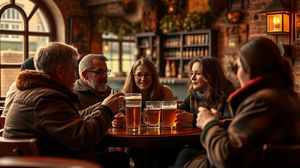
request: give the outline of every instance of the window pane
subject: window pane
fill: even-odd
[[[110,41],[108,42],[109,48],[108,46],[108,51],[104,51],[104,55],[106,56],[108,60],[107,63],[108,67],[112,70],[112,74],[118,72],[119,70],[119,62],[118,64],[119,58],[119,47],[118,42],[114,42]]]
[[[49,32],[49,27],[48,22],[46,18],[43,13],[39,10],[37,10],[33,16],[29,21],[29,31],[42,32]]]
[[[130,68],[133,63],[134,63],[135,57],[134,53],[135,47],[135,43],[133,42],[123,42],[122,45],[123,45],[122,50],[123,48],[123,53],[122,57],[123,59],[122,64],[123,68],[123,72],[127,72],[126,73],[130,71]]]
[[[115,35],[111,33],[107,34],[103,34],[102,36],[104,40],[106,38],[109,39],[118,39],[118,36]]]
[[[119,60],[110,60],[108,61],[107,62],[108,68],[112,70],[112,74],[119,72]]]
[[[2,69],[0,70],[1,72],[1,84],[0,82],[1,88],[1,97],[4,97],[10,86],[13,81],[15,81],[15,79],[17,75],[20,71],[20,69]]]
[[[10,34],[9,38],[1,38],[0,36],[0,44],[1,48],[0,53],[0,63],[22,63],[24,59],[24,55],[23,40],[23,36],[19,36],[18,40],[12,38]],[[3,77],[2,75],[1,78]]]
[[[30,2],[32,1],[26,0],[14,0],[16,1],[16,5],[20,6],[25,12],[27,16],[29,15],[32,10],[34,6],[34,3]]]
[[[20,14],[16,9],[12,8],[8,8],[2,13],[0,23],[0,29],[5,30],[14,30],[18,31],[20,30],[24,30],[24,25],[23,20]]]
[[[49,42],[49,37],[37,36],[30,36],[29,39],[29,55],[30,57],[34,56],[39,46],[46,44]]]
[[[123,72],[127,72],[126,73],[130,71],[130,69],[134,62],[131,60],[124,60],[124,58],[122,62],[123,64]]]
[[[136,50],[134,38],[133,36],[129,37],[124,37],[122,41],[116,40],[118,37],[112,34],[103,34],[102,38],[103,40],[103,44],[107,44],[109,45],[108,50],[104,50],[104,55],[108,58],[108,62],[107,62],[111,68],[113,73],[117,73],[121,71],[127,73],[130,69],[135,59],[135,56],[134,51]],[[122,60],[120,60],[119,46],[121,43],[122,47]],[[122,70],[119,69],[119,64],[121,63],[122,65]],[[131,41],[125,41],[125,39],[128,40],[133,40]],[[103,47],[104,49],[107,47]]]

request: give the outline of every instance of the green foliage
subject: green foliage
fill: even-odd
[[[164,33],[172,32],[181,30],[182,28],[182,20],[180,15],[176,15],[168,14],[170,15],[165,15],[160,21],[160,30]]]
[[[208,0],[209,10],[206,12],[199,12],[189,13],[185,16],[180,16],[180,14],[174,15],[166,15],[161,19],[160,24],[160,30],[164,33],[179,31],[183,30],[185,31],[189,31],[206,28],[210,27],[212,23],[219,15],[223,10],[225,5],[225,4],[224,0]],[[169,2],[168,0],[167,3]]]
[[[139,23],[135,23],[133,24],[126,20],[121,18],[111,18],[104,16],[100,16],[97,21],[96,30],[105,34],[107,34],[111,33],[116,35],[120,38],[121,38],[125,36],[131,36],[135,34]]]

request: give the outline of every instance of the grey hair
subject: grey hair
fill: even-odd
[[[82,72],[91,68],[92,66],[92,61],[95,60],[99,60],[105,62],[108,60],[103,54],[89,54],[85,56],[81,59],[81,60],[79,64],[79,74],[81,79],[82,77]]]
[[[59,65],[63,65],[64,68],[69,68],[72,63],[77,60],[79,56],[78,52],[76,48],[70,45],[60,42],[51,42],[41,47],[40,46],[35,56],[34,57],[34,62],[35,66],[38,71],[41,71],[51,76],[55,75],[56,67]]]

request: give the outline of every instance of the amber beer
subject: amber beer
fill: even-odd
[[[158,109],[147,109],[145,112],[145,122],[147,126],[152,127],[159,127],[160,125],[160,116],[161,110],[160,108]]]
[[[161,109],[161,101],[146,101],[146,109],[145,107],[143,115],[144,123],[145,123],[147,127],[154,128],[158,128],[160,127]]]
[[[126,93],[125,97],[126,103],[125,109],[126,117],[126,127],[127,129],[138,130],[138,129],[141,125],[141,111],[142,101],[141,94],[139,93]]]
[[[166,101],[162,102],[162,121],[161,126],[167,128],[175,128],[176,126],[176,121],[175,123],[176,118],[177,102],[175,101]]]

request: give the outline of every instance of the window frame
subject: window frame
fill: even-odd
[[[34,5],[31,11],[27,16],[26,12],[17,4],[15,0],[11,0],[0,5],[0,17],[7,10],[14,9],[18,11],[20,15],[19,20],[23,19],[24,29],[25,30],[12,30],[10,25],[8,30],[6,30],[0,29],[0,34],[3,35],[7,34],[9,37],[17,35],[18,36],[22,36],[23,38],[23,61],[27,59],[29,56],[30,51],[29,48],[30,47],[29,38],[33,36],[44,37],[48,37],[50,42],[51,41],[56,41],[56,31],[55,27],[56,27],[54,19],[50,11],[46,6],[41,0],[30,0]],[[40,10],[43,14],[48,24],[49,32],[45,32],[29,31],[29,22],[30,20],[37,10]],[[1,63],[0,61],[0,70],[5,69],[13,69],[20,68],[20,67],[22,63]],[[2,94],[0,88],[0,100],[4,100],[5,98]],[[2,77],[0,72],[0,74],[0,81]],[[8,17],[4,20],[9,19]],[[17,40],[17,38],[14,39]],[[1,88],[1,83],[0,86]]]
[[[104,43],[117,42],[118,44],[119,51],[118,52],[118,70],[117,74],[114,75],[119,76],[126,76],[126,72],[124,72],[123,65],[123,42],[133,43],[135,46],[135,38],[133,35],[132,38],[121,38],[115,37],[117,38],[111,37],[106,37],[102,36],[102,46],[104,46]],[[110,57],[106,56],[109,62],[111,60],[115,60],[117,59],[111,58],[110,60]],[[133,59],[131,60],[135,61],[136,59],[135,55],[133,53]],[[113,69],[113,67],[110,68]],[[104,54],[104,51],[103,52]]]

